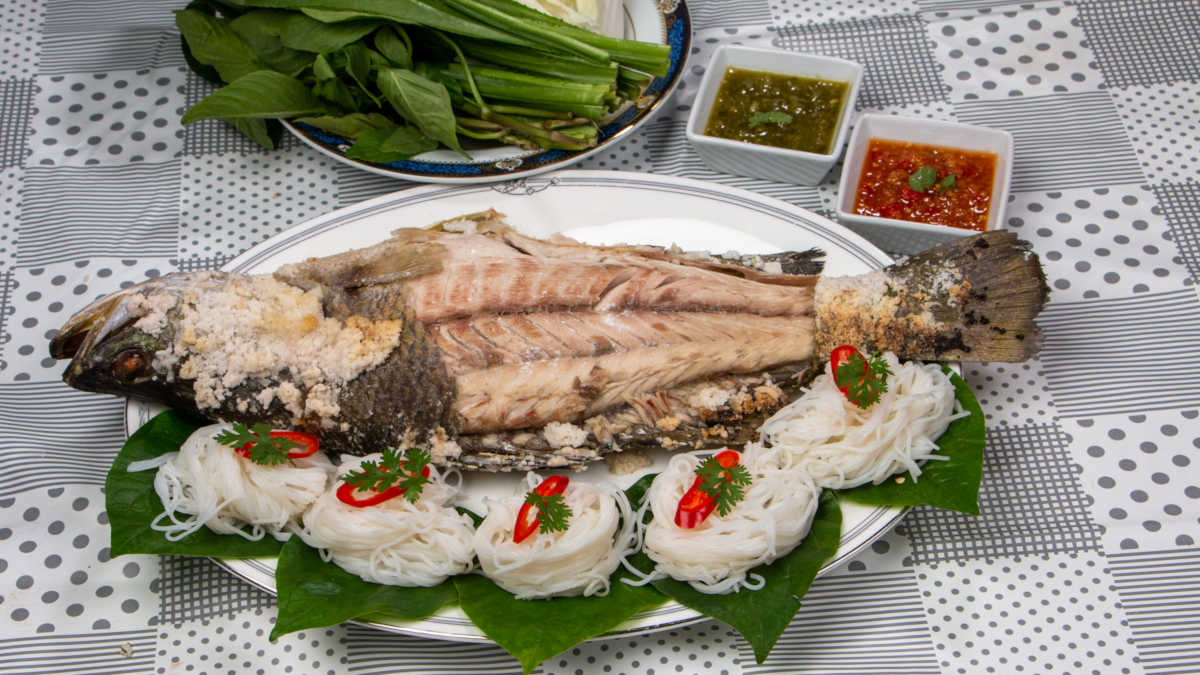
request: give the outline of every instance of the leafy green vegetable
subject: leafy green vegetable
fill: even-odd
[[[426,135],[464,154],[456,136],[454,114],[449,94],[442,84],[430,81],[411,71],[397,68],[386,68],[378,70],[377,85],[387,100],[402,117],[417,127]]]
[[[351,139],[356,139],[368,131],[385,130],[390,131],[397,128],[391,120],[379,113],[352,113],[347,115],[337,116],[302,117],[294,120],[295,122],[307,124],[332,134]]]
[[[938,441],[939,454],[950,458],[943,461],[928,461],[923,464],[920,476],[915,480],[906,474],[895,476],[878,485],[866,485],[839,492],[844,498],[861,504],[888,506],[904,506],[927,505],[974,515],[978,514],[978,494],[981,480],[986,431],[983,411],[966,383],[957,375],[945,369],[955,387],[957,399],[970,416],[953,421]]]
[[[111,552],[113,556],[136,553],[147,554],[168,554],[194,556],[218,556],[224,558],[248,558],[277,555],[282,545],[269,535],[258,541],[249,541],[237,535],[222,535],[205,528],[174,542],[167,540],[163,533],[150,528],[151,522],[165,511],[153,485],[156,472],[152,470],[130,472],[126,469],[131,462],[153,458],[169,452],[177,451],[183,443],[201,425],[179,412],[168,410],[156,416],[129,437],[114,461],[105,481],[105,499],[111,534]]]
[[[619,567],[610,579],[610,591],[607,596],[586,598],[578,597],[543,600],[519,600],[487,578],[476,574],[454,577],[462,609],[481,631],[520,661],[525,673],[529,673],[540,663],[592,637],[603,634],[637,614],[662,604],[667,599],[651,586],[636,587],[622,582],[622,578],[634,578],[625,570]],[[625,492],[633,504],[639,502],[654,476],[646,476]]]
[[[286,47],[280,36],[283,28],[295,15],[289,12],[274,10],[255,10],[244,14],[232,20],[228,26],[251,47],[259,61],[271,69],[294,77],[313,63],[314,55]]]
[[[911,174],[908,179],[908,183],[911,189],[918,192],[924,192],[933,186],[937,179],[937,173],[934,167],[926,165],[921,167]]]
[[[938,182],[938,191],[945,192],[955,189],[957,187],[956,174],[951,173]]]
[[[437,147],[437,142],[427,137],[414,127],[405,126],[366,131],[358,136],[355,143],[345,152],[346,156],[352,159],[378,163],[388,163],[405,160],[424,152],[431,151]]]
[[[229,4],[242,7],[255,7],[335,11],[339,21],[354,18],[382,18],[405,24],[415,24],[468,36],[516,44],[521,44],[521,38],[504,31],[497,30],[433,3],[427,3],[420,0],[229,0]]]
[[[776,124],[781,126],[789,124],[792,120],[793,116],[787,113],[780,111],[768,111],[766,112],[755,112],[749,117],[748,126],[752,129],[763,124]]]
[[[226,121],[240,131],[253,142],[269,150],[278,146],[282,132],[282,126],[277,119],[251,118],[234,118]]]
[[[262,70],[244,75],[200,101],[184,114],[181,122],[186,125],[202,119],[263,118],[289,118],[299,116],[320,115],[332,112],[330,105],[312,94],[309,88],[294,78],[268,70]]]
[[[412,55],[413,51],[413,45],[406,32],[395,26],[388,26],[379,30],[374,37],[375,48],[396,68],[412,69],[413,65]]]
[[[214,68],[224,82],[231,82],[247,74],[268,69],[267,65],[260,61],[255,52],[230,26],[230,22],[212,16],[197,9],[188,9],[175,13],[175,23],[187,45],[192,58],[201,63]]]
[[[655,588],[683,605],[728,624],[740,633],[753,647],[757,662],[762,663],[801,605],[799,598],[805,594],[824,563],[836,553],[840,538],[842,516],[837,497],[830,491],[823,491],[809,533],[796,549],[768,565],[757,567],[751,572],[762,576],[765,582],[761,589],[754,591],[742,589],[735,593],[720,595],[703,594],[686,583],[672,579],[663,579],[651,582]],[[650,567],[638,567],[648,572]]]
[[[283,45],[292,49],[315,53],[321,53],[339,49],[356,42],[380,26],[380,21],[362,20],[333,23],[324,23],[305,15],[292,12],[285,12],[290,18],[283,27],[280,35]]]
[[[318,551],[305,544],[296,536],[281,547],[275,576],[279,613],[270,635],[272,640],[282,635],[308,628],[330,626],[352,619],[375,621],[411,621],[429,616],[442,607],[457,602],[456,586],[448,580],[434,587],[401,587],[372,583],[342,569],[332,562],[323,561]]]

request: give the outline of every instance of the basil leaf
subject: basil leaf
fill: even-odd
[[[244,117],[277,118],[289,118],[301,115],[316,115],[330,112],[330,106],[317,97],[299,80],[273,71],[262,70],[243,76],[226,86],[214,92],[188,110],[181,120],[185,125],[198,120],[214,118],[221,119]]]
[[[360,43],[354,43],[343,48],[341,52],[345,59],[346,72],[366,95],[376,107],[382,107],[382,101],[372,93],[369,87],[369,83],[373,82],[372,73],[373,65],[376,61],[373,57],[378,55]]]
[[[351,21],[336,23],[324,23],[303,14],[288,12],[289,20],[282,28],[280,36],[283,45],[292,49],[317,53],[321,53],[339,49],[357,41],[376,29],[381,24],[377,21]]]
[[[413,65],[411,41],[403,29],[393,26],[386,26],[378,31],[374,37],[374,46],[394,67],[412,70]]]
[[[948,460],[928,461],[923,464],[920,476],[915,480],[906,474],[892,477],[877,485],[866,485],[838,492],[848,500],[868,505],[897,506],[927,505],[974,515],[978,515],[978,496],[981,480],[986,433],[984,414],[968,385],[959,376],[944,368],[955,387],[957,399],[970,416],[953,421],[937,442],[939,449],[936,454],[949,457]]]
[[[430,3],[419,0],[230,0],[229,4],[241,7],[262,7],[303,10],[309,15],[327,16],[323,13],[332,12],[329,16],[342,20],[353,18],[381,18],[404,24],[414,24],[447,31],[452,33],[513,44],[523,44],[522,38],[494,28],[442,7],[440,3]]]
[[[767,112],[755,112],[750,116],[748,124],[749,128],[752,129],[763,124],[776,124],[782,126],[790,123],[793,118],[790,114],[780,111],[769,111]]]
[[[330,562],[322,561],[320,553],[293,536],[280,550],[275,577],[278,600],[279,613],[269,637],[272,641],[281,635],[309,628],[335,625],[351,619],[378,621],[411,621],[429,616],[442,607],[457,602],[457,589],[449,580],[432,587],[399,587],[368,582]]]
[[[167,554],[193,556],[218,556],[224,558],[250,558],[276,555],[283,544],[268,535],[257,541],[249,541],[237,535],[225,535],[203,528],[177,541],[168,541],[163,533],[150,528],[151,522],[165,510],[153,486],[156,470],[130,472],[126,469],[131,462],[153,458],[177,450],[201,424],[179,412],[168,410],[156,416],[130,436],[119,452],[110,469],[105,482],[105,505],[109,520],[111,539],[111,553],[114,557],[126,554]]]
[[[937,177],[937,173],[935,168],[927,165],[921,167],[910,175],[908,179],[909,186],[915,191],[920,192],[924,192],[935,184]]]
[[[394,68],[380,69],[377,78],[377,85],[385,97],[401,116],[416,126],[427,136],[465,155],[460,146],[455,129],[456,123],[449,94],[443,85],[427,79],[411,71]]]
[[[437,142],[427,137],[419,130],[411,126],[399,127],[376,129],[363,132],[357,138],[355,142],[344,154],[349,158],[376,163],[388,163],[408,159],[416,155],[436,149]]]
[[[820,502],[809,532],[794,550],[770,564],[755,568],[751,572],[762,576],[765,582],[762,588],[754,591],[742,589],[735,593],[717,595],[701,593],[685,582],[669,579],[656,580],[652,585],[667,596],[688,607],[730,625],[750,643],[754,650],[757,662],[762,663],[801,606],[800,598],[806,593],[824,563],[836,553],[840,539],[842,517],[837,497],[832,491],[824,490],[820,496]]]
[[[353,113],[341,116],[300,117],[292,121],[307,124],[329,133],[349,139],[356,139],[365,132],[374,130],[395,128],[395,124],[381,113]]]
[[[634,577],[620,566],[610,578],[610,590],[607,596],[586,598],[582,597],[554,598],[547,600],[519,600],[480,574],[454,577],[462,609],[478,628],[522,663],[523,673],[529,673],[540,663],[592,637],[605,633],[638,613],[662,604],[667,599],[651,586],[632,586],[620,580]],[[652,479],[652,475],[643,478],[626,491],[632,505],[640,502]]]
[[[271,69],[289,75],[296,75],[313,63],[314,55],[305,52],[291,49],[283,45],[280,35],[282,28],[295,14],[291,12],[275,10],[253,10],[230,21],[230,27],[254,52],[259,61]]]
[[[237,129],[255,143],[269,150],[275,149],[279,143],[282,131],[282,127],[277,120],[258,118],[233,118],[226,121]]]
[[[254,51],[230,26],[230,22],[207,14],[197,9],[186,9],[175,13],[175,23],[187,45],[190,55],[198,62],[215,68],[224,82],[231,82],[247,74],[268,68],[257,57]]]

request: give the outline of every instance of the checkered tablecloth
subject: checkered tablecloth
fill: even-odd
[[[1016,155],[1006,226],[1031,242],[1044,261],[1052,288],[1043,353],[1029,364],[967,364],[965,374],[990,418],[980,517],[920,509],[848,565],[816,582],[789,630],[761,667],[743,641],[717,622],[631,639],[587,643],[543,664],[552,673],[1171,673],[1200,671],[1200,305],[1195,283],[1200,266],[1200,4],[1194,0],[699,0],[689,3],[696,30],[686,75],[664,112],[621,145],[581,164],[582,168],[653,172],[733,184],[832,216],[838,170],[814,188],[722,175],[708,170],[684,140],[684,121],[709,57],[719,44],[739,43],[832,55],[858,61],[866,70],[859,110],[922,116],[1005,128],[1015,135]],[[0,12],[0,673],[251,673],[518,672],[516,662],[494,646],[439,642],[345,625],[268,640],[275,601],[204,559],[110,555],[101,482],[124,437],[121,400],[67,389],[46,341],[74,310],[101,293],[170,271],[212,268],[289,225],[409,185],[342,166],[289,139],[275,152],[263,152],[217,122],[180,127],[179,113],[211,90],[185,68],[171,14],[183,0],[5,0]]]

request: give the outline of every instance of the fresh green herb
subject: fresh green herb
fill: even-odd
[[[562,493],[554,494],[547,496],[540,495],[536,490],[532,490],[526,495],[525,502],[537,510],[537,516],[540,533],[547,533],[564,531],[568,530],[569,520],[573,513],[570,507],[566,504]]]
[[[394,486],[402,490],[404,498],[414,504],[419,498],[425,484],[430,482],[429,478],[422,475],[422,471],[431,461],[430,455],[424,450],[417,448],[410,448],[402,455],[393,449],[385,449],[379,461],[371,460],[360,463],[360,471],[353,471],[343,476],[342,481],[361,491],[370,491],[378,493]]]
[[[756,112],[752,113],[749,119],[748,126],[752,129],[763,124],[776,124],[782,126],[789,124],[793,118],[790,114],[780,111],[768,111],[766,112]]]
[[[947,192],[956,188],[957,187],[956,174],[951,173],[938,182],[938,190],[941,192]]]
[[[699,490],[707,494],[713,501],[719,515],[726,516],[733,507],[745,497],[745,487],[750,485],[751,477],[747,468],[740,464],[726,468],[719,463],[715,454],[702,461],[695,472],[700,481]]]
[[[214,438],[217,442],[238,449],[249,446],[247,457],[256,464],[267,466],[280,465],[286,463],[295,464],[288,455],[289,451],[303,445],[287,438],[271,436],[269,426],[260,422],[250,427],[242,423],[234,422],[231,430],[224,430]]]
[[[934,167],[926,165],[921,167],[910,175],[908,179],[908,184],[914,191],[921,192],[925,192],[935,184],[937,180],[937,172]]]
[[[892,373],[886,361],[877,353],[869,359],[865,359],[862,354],[856,351],[842,362],[834,372],[835,384],[845,392],[848,400],[865,410],[878,401],[882,394],[887,391],[887,379]]]

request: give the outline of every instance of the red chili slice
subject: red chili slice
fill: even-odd
[[[304,432],[284,430],[271,430],[268,435],[273,438],[284,438],[301,444],[302,448],[289,451],[287,456],[291,459],[298,459],[310,456],[316,453],[319,448],[319,442],[317,438]],[[257,443],[251,442],[245,444],[236,450],[239,455],[246,458],[250,457],[250,451]]]
[[[348,505],[361,508],[377,505],[396,497],[404,494],[407,490],[394,486],[379,492],[366,491],[370,496],[361,499],[355,496],[360,492],[357,487],[347,483],[341,483],[336,492],[337,499]],[[427,478],[430,474],[430,468],[426,466],[422,468],[421,475]]]
[[[683,529],[691,529],[699,525],[707,519],[715,509],[715,500],[706,492],[700,489],[701,479],[698,475],[692,485],[679,501],[674,520],[677,526]],[[716,454],[717,463],[724,468],[728,469],[737,465],[741,459],[738,452],[731,450],[724,450]],[[727,480],[729,475],[726,471],[724,476]]]
[[[855,347],[848,345],[841,345],[831,352],[830,358],[832,370],[836,381],[836,374],[838,369],[844,361],[856,354],[862,355]],[[852,403],[858,406],[858,401],[849,398],[849,385],[838,388],[847,398]],[[864,356],[863,363],[863,368],[864,378],[869,372],[869,367]]]
[[[531,515],[532,505],[526,502],[521,505],[514,525],[513,540],[515,544],[521,542],[537,531],[540,522],[536,515]],[[570,481],[569,476],[559,475],[554,475],[545,479],[535,488],[535,492],[543,497],[547,497],[564,492]]]

